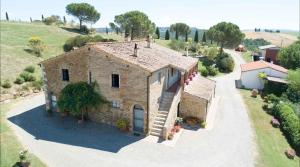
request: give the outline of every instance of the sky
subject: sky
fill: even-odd
[[[114,16],[133,10],[139,10],[147,14],[152,21],[159,27],[165,27],[177,22],[184,22],[190,26],[208,30],[209,27],[222,21],[231,22],[236,24],[242,29],[254,29],[255,27],[265,29],[286,29],[299,31],[300,23],[299,0],[216,0],[90,0],[86,1],[72,0],[1,0],[1,19],[5,19],[5,12],[8,12],[10,19],[29,21],[31,16],[33,20],[40,19],[42,14],[46,17],[53,14],[66,17],[68,21],[73,20],[77,22],[77,19],[66,14],[65,9],[66,5],[73,2],[85,2],[92,5],[101,13],[101,17],[99,21],[92,26],[95,28],[108,26],[108,22],[113,22]]]

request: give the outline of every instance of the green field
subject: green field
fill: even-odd
[[[9,22],[1,21],[1,80],[9,79],[9,80],[13,81],[18,74],[28,65],[35,65],[37,68],[37,64],[41,61],[60,54],[64,52],[62,47],[66,40],[71,37],[77,35],[76,33],[70,32],[56,26],[47,26],[43,24],[39,23],[29,23]],[[23,49],[28,49],[27,43],[28,39],[32,36],[39,36],[42,40],[46,46],[46,50],[42,53],[42,57],[38,57],[27,52]]]
[[[248,113],[251,120],[253,129],[255,130],[256,137],[256,141],[258,148],[257,165],[255,166],[262,167],[299,167],[300,160],[299,157],[294,160],[291,160],[286,157],[284,153],[285,149],[290,148],[290,146],[287,141],[285,137],[282,133],[279,128],[273,128],[270,122],[272,116],[268,114],[262,109],[262,105],[264,104],[263,100],[259,97],[255,98],[251,97],[251,91],[247,90],[240,90],[240,92],[248,109]]]
[[[8,111],[11,107],[13,107],[16,102],[12,102],[14,103],[5,104],[1,104],[0,111],[1,116],[0,127],[1,148],[0,161],[0,166],[3,167],[10,167],[14,165],[19,159],[18,155],[20,151],[24,149],[13,132],[12,130],[7,123],[5,116]],[[32,167],[43,167],[47,166],[40,161],[37,157],[32,154],[29,153],[29,155],[28,159],[30,160],[31,164]]]

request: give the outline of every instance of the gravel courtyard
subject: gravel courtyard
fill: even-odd
[[[220,97],[215,117],[214,126],[211,130],[184,130],[179,139],[174,147],[165,145],[160,143],[153,143],[138,137],[121,133],[114,128],[106,125],[89,122],[85,124],[79,125],[74,119],[68,118],[61,119],[57,114],[51,117],[46,116],[44,109],[44,95],[40,94],[29,99],[22,101],[8,113],[8,121],[23,145],[43,161],[50,167],[69,167],[74,166],[78,167],[93,166],[113,167],[117,166],[122,167],[142,166],[147,167],[183,166],[196,167],[202,166],[209,167],[250,167],[254,166],[255,144],[253,140],[254,136],[250,124],[246,109],[241,97],[234,86],[234,80],[240,76],[239,65],[244,62],[237,53],[230,51],[226,51],[231,53],[235,59],[236,65],[235,71],[228,75],[215,78],[217,82],[216,95]]]

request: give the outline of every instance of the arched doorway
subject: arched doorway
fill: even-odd
[[[133,112],[133,131],[137,133],[143,133],[144,131],[144,109],[139,105],[134,105]]]

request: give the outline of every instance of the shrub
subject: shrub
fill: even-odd
[[[258,90],[257,89],[253,89],[251,93],[251,97],[252,97],[256,98],[258,94]]]
[[[35,89],[40,91],[41,89],[42,91],[43,81],[41,80],[37,80],[39,81],[33,81],[31,84],[31,86]]]
[[[12,86],[9,80],[6,80],[0,85],[4,88],[11,88]]]
[[[28,66],[23,70],[29,72],[30,73],[34,73],[35,71],[35,67],[33,66]]]
[[[24,91],[29,91],[30,89],[28,84],[26,84],[22,86],[21,90]]]
[[[85,45],[87,44],[85,43],[94,42],[111,42],[116,40],[110,39],[106,39],[99,35],[93,36],[95,37],[89,36],[77,35],[79,36],[72,37],[67,40],[63,46],[64,51],[67,52],[71,50],[75,47],[81,47]]]
[[[293,158],[297,155],[296,154],[295,150],[291,149],[287,149],[286,151],[285,149],[285,155],[290,159],[295,159]]]
[[[184,50],[186,46],[184,45],[186,45],[185,42],[180,41],[176,40],[173,40],[168,44],[170,48],[178,51],[180,50]]]
[[[279,104],[278,106],[278,110],[276,114],[281,122],[283,131],[287,138],[290,142],[293,147],[298,151],[300,151],[300,120],[297,116],[293,110],[289,105],[285,104]]]
[[[41,52],[44,50],[45,46],[40,38],[41,37],[36,36],[32,36],[28,41],[28,46],[31,48],[32,52],[38,56],[41,56]]]
[[[36,77],[32,74],[28,72],[24,71],[26,72],[22,72],[19,76],[24,79],[25,82],[29,82],[37,80],[36,79]]]
[[[211,76],[216,76],[218,73],[218,69],[214,67],[208,66],[210,67],[206,67],[208,71],[208,74]]]
[[[14,82],[16,84],[23,84],[25,82],[24,78],[23,78],[19,76],[19,78],[18,76]]]
[[[128,130],[129,124],[129,123],[126,119],[120,118],[122,119],[118,119],[116,123],[116,127],[119,129],[125,131],[123,130]]]
[[[219,71],[229,73],[227,72],[232,72],[234,67],[234,61],[232,57],[231,57],[226,53],[222,53],[222,55],[218,55],[216,59],[216,66],[218,67]]]
[[[273,127],[278,128],[280,125],[279,121],[275,118],[273,117],[270,122],[271,123]]]
[[[55,24],[58,25],[60,25],[64,23],[62,22],[60,16],[54,15],[51,16],[44,19],[43,20],[44,24],[49,25]]]
[[[204,67],[203,66],[200,70],[201,75],[205,77],[207,77],[209,73],[207,69]]]
[[[201,121],[200,123],[200,127],[203,128],[207,127],[206,126],[206,122],[205,121]]]

